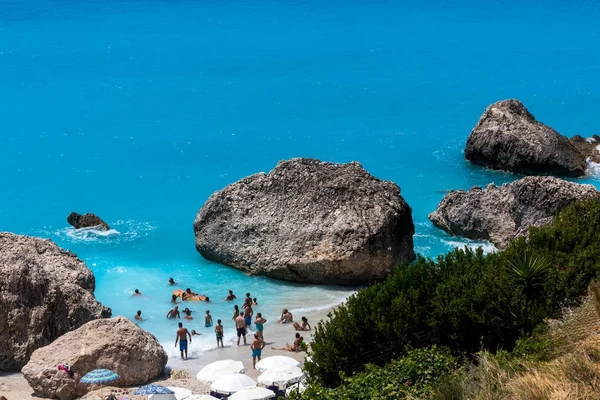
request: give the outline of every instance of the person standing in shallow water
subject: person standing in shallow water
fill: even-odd
[[[237,338],[237,344],[239,347],[240,343],[240,339],[243,335],[244,346],[245,345],[247,344],[246,339],[246,334],[247,334],[244,316],[244,312],[240,312],[239,316],[235,319],[236,324]]]
[[[268,321],[264,318],[263,318],[261,313],[257,313],[256,319],[255,319],[254,323],[256,327],[257,333],[260,339],[264,341],[263,331],[264,329],[264,324]]]
[[[183,327],[182,322],[178,323],[179,329],[177,330],[177,334],[175,344],[176,348],[179,341],[179,345],[182,359],[184,358],[184,352],[185,354],[185,359],[188,360],[188,336],[189,338],[189,343],[191,343],[192,339],[191,335],[187,329]]]
[[[245,305],[245,307],[244,311],[246,327],[250,327],[252,324],[253,309],[252,309],[251,305]]]
[[[213,323],[212,317],[209,310],[206,310],[205,323],[205,327],[212,327]]]
[[[217,343],[217,348],[219,347],[219,343],[220,343],[222,348],[224,347],[223,342],[223,328],[221,320],[220,319],[217,321],[217,325],[215,327],[215,332]]]
[[[238,305],[234,305],[234,313],[232,319],[235,322],[237,318],[240,314],[239,308]]]
[[[259,362],[261,360],[262,350],[265,346],[265,344],[263,340],[259,337],[257,333],[255,333],[254,336],[254,340],[251,345],[253,364],[253,368],[256,369],[256,365],[257,357]]]

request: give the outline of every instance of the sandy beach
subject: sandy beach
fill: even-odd
[[[201,383],[195,379],[195,375],[206,365],[217,360],[230,359],[243,361],[245,368],[245,374],[256,380],[260,372],[253,369],[250,346],[252,336],[254,331],[251,330],[247,336],[247,344],[238,346],[234,343],[226,342],[224,348],[217,349],[215,340],[215,348],[204,352],[197,356],[192,356],[187,360],[182,360],[179,355],[170,357],[167,366],[167,371],[171,371],[171,377],[164,376],[159,378],[153,382],[165,386],[174,386],[189,389],[195,394],[209,393],[209,386]],[[263,350],[263,358],[275,355],[284,355],[292,357],[303,363],[306,356],[305,352],[297,353],[270,349],[284,347],[286,343],[292,343],[296,332],[291,324],[268,323],[265,327],[264,335],[267,347]],[[42,398],[33,396],[33,391],[21,373],[12,373],[8,374],[0,374],[0,395],[5,396],[7,400],[36,399]],[[326,319],[331,309],[304,314],[308,319],[313,329],[308,332],[300,332],[307,342],[311,342],[314,332],[314,328],[320,320]],[[113,390],[119,390],[123,388],[106,387],[89,393],[82,399],[96,400]],[[145,399],[147,396],[131,396],[130,393],[137,387],[125,388],[129,393],[122,395],[133,399]],[[294,315],[294,319],[299,321],[302,315]],[[193,340],[190,347],[193,354]],[[168,349],[169,354],[173,353]]]

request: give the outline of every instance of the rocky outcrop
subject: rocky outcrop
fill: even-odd
[[[594,135],[586,139],[579,135],[576,135],[569,139],[572,145],[577,148],[580,152],[588,157],[587,160],[596,163],[600,163],[600,151],[598,151],[598,147],[600,144],[600,136]]]
[[[524,174],[541,175],[559,175],[577,177],[585,175],[587,166],[586,159],[594,154],[599,154],[595,148],[585,150],[593,153],[582,153],[583,147],[574,145],[567,137],[561,135],[551,128],[537,121],[519,100],[505,100],[490,105],[485,111],[468,138],[465,150],[465,157],[474,164],[481,165],[489,168]]]
[[[414,259],[413,242],[414,227],[410,207],[401,196],[399,187],[394,183],[374,178],[357,163],[336,164],[310,159],[294,159],[280,162],[269,174],[259,173],[245,178],[213,194],[200,210],[194,222],[197,250],[207,259],[238,268],[251,274],[258,274],[291,281],[316,283],[361,284],[384,278],[396,264]]]
[[[121,376],[116,382],[120,386],[142,385],[159,376],[164,370],[168,357],[161,345],[153,335],[144,331],[125,317],[108,318],[89,322],[76,330],[65,334],[49,345],[36,350],[22,372],[37,396],[62,399],[72,399],[97,388],[80,382],[81,377],[93,369],[106,368],[115,372]],[[68,363],[74,373],[73,377],[64,371],[58,370],[57,364]]]
[[[19,370],[28,360],[33,351],[48,344],[61,335],[82,325],[90,320],[111,316],[109,311],[94,299],[95,280],[93,274],[75,254],[62,250],[53,241],[1,232],[0,233],[0,370]]]
[[[109,225],[101,219],[95,214],[91,213],[87,213],[82,215],[75,212],[71,212],[67,218],[67,222],[71,225],[76,229],[94,227],[101,230],[109,230]]]
[[[482,239],[490,241],[500,248],[505,247],[511,238],[527,235],[529,227],[550,224],[556,213],[576,200],[588,199],[599,195],[598,189],[591,185],[583,185],[551,177],[535,177],[531,176],[500,186],[489,184],[485,189],[474,187],[467,191],[452,191],[443,198],[434,212],[429,215],[430,221],[436,226],[453,235],[474,239]]]

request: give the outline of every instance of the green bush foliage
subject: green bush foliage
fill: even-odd
[[[406,354],[407,349],[437,345],[447,347],[457,354],[472,355],[483,349],[494,352],[500,349],[512,350],[518,339],[531,333],[545,318],[558,316],[564,304],[576,304],[585,292],[590,280],[598,278],[600,267],[600,200],[592,200],[571,205],[558,215],[551,226],[531,229],[529,240],[515,239],[505,251],[484,256],[482,250],[457,249],[434,260],[419,257],[413,264],[398,267],[393,274],[384,281],[363,289],[334,311],[329,321],[318,326],[311,346],[312,358],[305,366],[310,382],[333,388],[343,382],[343,377],[365,370],[366,363],[383,365]]]
[[[351,377],[343,377],[342,384],[335,389],[331,389],[318,385],[313,385],[301,394],[296,393],[289,397],[293,400],[311,400],[315,399],[336,400],[365,400],[404,399],[425,399],[430,398],[437,383],[440,378],[449,374],[457,368],[457,362],[448,349],[434,347],[409,350],[405,357],[393,361],[383,367],[370,364],[365,366],[365,372],[357,374]]]

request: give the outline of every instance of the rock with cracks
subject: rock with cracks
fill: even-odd
[[[33,389],[36,395],[49,398],[64,399],[73,399],[97,388],[97,385],[88,385],[80,382],[81,377],[91,370],[105,368],[116,372],[121,377],[113,383],[122,386],[143,385],[159,376],[164,370],[168,357],[158,340],[151,334],[146,332],[123,316],[109,319],[102,319],[89,322],[76,330],[65,334],[49,345],[36,350],[27,364],[21,371]],[[73,377],[61,370],[57,370],[57,364],[68,363],[74,373]]]
[[[49,240],[0,232],[0,344],[0,370],[19,370],[26,364],[34,350],[48,344],[61,335],[97,318],[110,316],[109,310],[101,305],[94,297],[95,281],[93,274],[75,254],[63,250]]]
[[[585,175],[587,166],[585,158],[598,155],[598,151],[594,148],[585,149],[576,142],[572,142],[566,137],[561,135],[552,128],[537,121],[519,100],[505,100],[490,105],[485,111],[468,138],[464,154],[467,160],[475,164],[494,169],[529,175],[559,175],[577,177]],[[588,155],[582,151],[591,151]]]
[[[238,268],[251,274],[257,274],[290,281],[345,285],[362,284],[382,279],[387,276],[395,265],[414,259],[413,242],[414,227],[410,207],[401,196],[399,187],[394,183],[377,179],[369,174],[357,163],[335,164],[312,159],[294,159],[280,162],[269,174],[259,173],[245,178],[213,194],[199,211],[194,222],[197,250],[207,259]]]
[[[93,227],[102,230],[109,230],[109,225],[100,218],[95,214],[91,213],[87,213],[82,215],[75,212],[71,212],[67,218],[67,222],[71,225],[76,229],[87,228],[91,228]]]
[[[505,248],[511,238],[527,235],[529,227],[534,226],[538,227],[551,223],[555,214],[574,201],[587,199],[600,195],[595,186],[578,184],[553,177],[528,177],[498,187],[491,183],[484,189],[476,186],[467,191],[452,191],[443,198],[434,212],[429,215],[430,221],[436,226],[453,235],[474,239],[488,240],[500,248]]]

